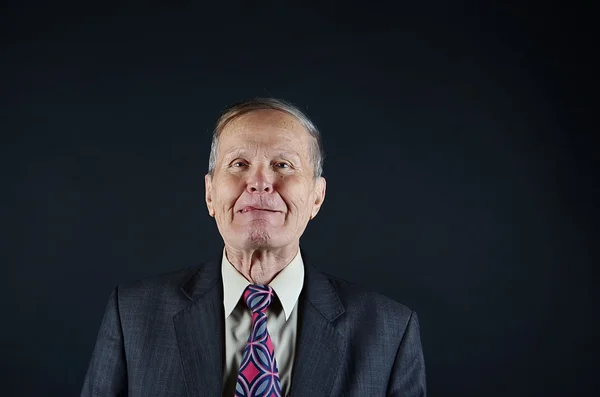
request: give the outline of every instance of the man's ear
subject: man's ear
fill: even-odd
[[[316,216],[320,209],[322,205],[325,198],[326,192],[326,181],[324,177],[319,177],[315,183],[315,200],[313,204],[313,207],[310,219],[312,220]]]
[[[213,217],[215,213],[212,198],[212,178],[209,174],[205,174],[205,199],[208,211],[210,216]]]

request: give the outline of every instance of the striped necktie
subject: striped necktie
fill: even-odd
[[[267,318],[266,311],[273,299],[273,290],[270,286],[256,285],[250,285],[244,290],[243,298],[252,313],[252,328],[243,355],[237,379],[235,397],[282,397],[281,386],[272,341],[267,329]]]

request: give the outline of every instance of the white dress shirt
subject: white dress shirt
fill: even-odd
[[[299,250],[294,258],[269,284],[273,289],[276,297],[267,310],[267,328],[273,343],[283,395],[289,395],[291,388],[291,377],[295,354],[298,323],[297,304],[304,280],[304,264]],[[243,291],[250,283],[228,260],[224,250],[222,258],[222,276],[223,282],[225,325],[225,366],[223,374],[223,395],[229,397],[234,396],[237,377],[243,351],[246,345],[251,329],[252,315],[242,298]]]

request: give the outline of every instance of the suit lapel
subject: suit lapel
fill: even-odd
[[[344,336],[337,331],[331,322],[344,313],[344,309],[337,295],[329,281],[325,276],[310,266],[305,265],[305,286],[300,298],[299,313],[300,319],[299,338],[293,370],[291,396],[302,396],[306,395],[325,396],[330,395],[343,355],[342,350],[345,343]]]
[[[189,397],[213,396],[222,395],[222,377],[224,336],[223,325],[222,281],[220,275],[220,262],[214,262],[206,263],[198,272],[182,285],[181,289],[192,302],[190,306],[176,314],[173,319],[187,389]]]

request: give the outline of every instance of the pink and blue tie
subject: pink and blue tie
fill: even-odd
[[[266,311],[273,299],[273,290],[270,286],[256,285],[249,285],[245,290],[243,296],[246,303],[252,313],[252,329],[246,346],[244,350],[237,380],[235,397],[282,397],[281,386],[272,342],[267,329],[267,318]]]

